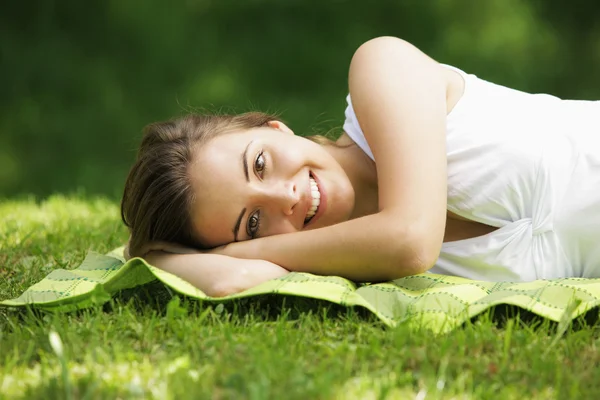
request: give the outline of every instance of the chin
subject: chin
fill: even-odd
[[[329,218],[323,218],[321,222],[317,227],[324,227],[333,225],[345,222],[351,219],[351,213],[351,209],[345,212],[335,215],[326,216]]]

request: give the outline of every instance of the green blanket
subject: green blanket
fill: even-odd
[[[371,311],[389,326],[404,323],[441,332],[452,330],[464,322],[490,308],[499,305],[513,305],[554,321],[570,321],[600,304],[600,279],[571,278],[567,279],[545,280],[523,283],[474,281],[469,279],[431,274],[423,274],[377,284],[358,285],[344,278],[332,276],[318,276],[306,273],[291,273],[284,277],[269,281],[241,293],[223,298],[211,298],[182,279],[156,268],[137,258],[124,263],[121,255],[121,248],[106,255],[90,253],[79,267],[73,270],[58,269],[14,299],[1,301],[0,305],[15,307],[31,306],[39,309],[53,311],[70,311],[104,303],[119,291],[142,285],[158,279],[175,291],[190,297],[210,301],[226,301],[231,299],[268,294],[295,295],[325,300],[345,306],[361,306]]]

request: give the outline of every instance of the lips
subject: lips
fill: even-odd
[[[305,218],[305,224],[309,222],[314,217],[317,212],[318,208],[320,204],[320,198],[321,196],[316,181],[309,175],[309,181],[311,198],[310,196],[309,200],[311,203],[307,211]]]
[[[319,179],[314,173],[310,172],[309,175],[309,184],[307,190],[307,199],[306,216],[304,222],[304,227],[308,227],[314,224],[317,219],[322,215],[326,207],[326,197],[324,188]]]

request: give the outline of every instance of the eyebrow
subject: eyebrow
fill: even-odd
[[[251,140],[246,147],[243,153],[242,154],[242,161],[245,177],[247,182],[249,182],[249,174],[248,169],[247,156],[249,149],[250,145],[252,144],[253,140]]]
[[[238,240],[238,234],[240,225],[244,215],[246,211],[246,208],[243,208],[238,218],[233,230],[234,237],[234,241],[237,242]]]
[[[242,154],[242,162],[245,178],[249,184],[249,176],[247,159],[247,155],[251,144],[252,144],[253,140],[251,140],[247,145]],[[243,208],[239,216],[233,229],[234,241],[237,242],[238,238],[239,228],[244,215],[246,211],[246,208]]]

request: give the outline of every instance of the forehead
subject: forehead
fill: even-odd
[[[244,186],[245,178],[243,170],[242,157],[245,148],[252,139],[251,135],[241,135],[237,133],[232,133],[219,136],[209,141],[194,151],[194,159],[190,167],[189,175],[194,196],[191,213],[192,223],[196,233],[201,241],[212,247],[228,243],[233,240],[233,228],[243,207],[241,192]]]
[[[239,132],[226,133],[218,136],[203,144],[194,150],[194,159],[190,166],[189,174],[194,195],[194,199],[191,212],[192,224],[195,233],[201,241],[211,247],[227,244],[234,240],[233,230],[240,214],[246,205],[248,185],[245,177],[243,163],[243,153],[249,145],[249,151],[247,155],[248,169],[251,170],[254,158],[258,149],[266,149],[281,156],[291,149],[297,149],[297,140],[305,140],[269,127],[262,127]],[[239,237],[244,237],[243,220],[239,230]],[[247,210],[246,215],[252,210]]]
[[[241,156],[248,143],[256,140],[265,141],[271,144],[275,144],[282,140],[285,135],[281,134],[274,129],[267,127],[260,127],[246,130],[230,132],[221,134],[209,140],[197,148],[194,153],[194,162],[198,162],[204,159],[210,159],[214,162],[221,161],[227,161],[227,157],[235,156],[241,160]]]

